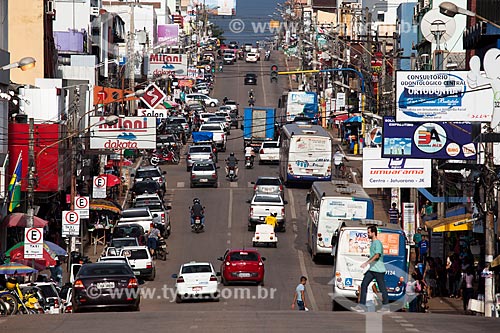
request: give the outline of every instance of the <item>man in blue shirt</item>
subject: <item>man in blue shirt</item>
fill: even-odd
[[[300,281],[300,282],[296,288],[295,294],[294,295],[294,299],[292,305],[292,309],[294,309],[296,303],[298,307],[298,310],[304,311],[306,310],[305,295],[305,286],[307,279],[305,276],[301,276]]]
[[[422,235],[422,240],[418,243],[420,258],[420,260],[425,266],[427,254],[428,253],[429,243],[426,238],[428,238],[424,235]]]
[[[359,305],[350,308],[357,312],[365,312],[367,291],[368,286],[375,278],[379,289],[382,294],[382,301],[383,305],[380,312],[389,312],[388,303],[389,303],[385,280],[385,266],[383,262],[383,244],[377,237],[378,232],[377,227],[372,225],[367,228],[368,238],[371,239],[370,252],[370,259],[362,264],[360,268],[364,269],[369,266],[368,270],[364,273],[364,277],[361,285],[361,289]]]
[[[397,204],[394,202],[393,201],[392,206],[388,211],[389,217],[389,222],[392,224],[399,224],[400,214],[400,213],[397,207],[396,208]]]

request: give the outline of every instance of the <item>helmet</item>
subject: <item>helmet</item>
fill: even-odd
[[[17,284],[17,279],[14,277],[9,277],[7,280],[6,284],[6,288],[10,290],[16,289],[15,288]]]
[[[200,204],[201,202],[199,198],[194,198],[193,200],[193,204]]]
[[[234,152],[232,152],[231,151],[230,156],[234,156]]]

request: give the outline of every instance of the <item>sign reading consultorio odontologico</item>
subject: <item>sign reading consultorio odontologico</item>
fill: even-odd
[[[421,158],[426,159],[444,159],[475,160],[477,156],[476,146],[473,142],[472,131],[472,123],[468,122],[397,122],[395,117],[384,117],[383,122],[383,142],[382,157],[388,158],[395,157]]]
[[[493,90],[488,86],[479,86],[473,81],[471,72],[465,71],[397,71],[396,76],[396,121],[416,122],[435,121],[457,121],[490,122],[492,118],[494,99]]]

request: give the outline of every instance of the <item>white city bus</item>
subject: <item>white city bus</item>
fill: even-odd
[[[280,138],[280,176],[285,184],[305,182],[324,181],[330,181],[332,176],[332,140],[329,134],[325,129],[318,125],[291,123],[283,126]]]

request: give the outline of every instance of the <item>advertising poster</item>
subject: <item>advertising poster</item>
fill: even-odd
[[[396,256],[399,255],[399,234],[385,233],[380,233],[378,234],[378,238],[382,243],[383,245],[384,255],[392,255]]]
[[[384,117],[382,134],[383,138],[383,144],[382,157],[390,158],[393,157],[405,157],[429,159],[447,159],[470,160],[476,160],[477,156],[477,152],[472,135],[472,124],[469,122],[424,122],[420,123],[410,122],[397,122],[395,117]]]
[[[90,148],[93,149],[155,149],[156,147],[156,117],[120,117],[117,123],[113,125],[104,124],[106,117],[90,117]]]
[[[390,158],[381,158],[382,148],[363,148],[363,188],[408,188],[431,187],[432,172],[431,167],[431,159]]]
[[[349,234],[349,248],[348,252],[354,254],[365,254],[369,255],[369,250],[371,241],[370,240],[366,231],[350,231]]]
[[[188,75],[187,58],[186,54],[173,54],[157,53],[155,54],[151,54],[147,60],[147,72],[149,77],[158,77],[164,75]]]
[[[177,24],[167,24],[165,25],[158,25],[157,31],[158,43],[159,45],[166,46],[170,46],[177,45],[179,41],[179,25]]]
[[[325,215],[327,218],[346,219],[362,219],[367,218],[367,202],[363,201],[341,200],[335,199],[326,201],[326,206]]]
[[[455,121],[490,122],[492,118],[494,103],[493,89],[489,86],[478,85],[481,76],[477,68],[477,73],[472,71],[396,71],[396,117],[398,121],[414,122]]]

